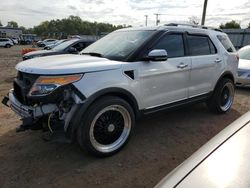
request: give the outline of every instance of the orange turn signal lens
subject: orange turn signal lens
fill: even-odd
[[[74,82],[79,81],[82,77],[82,75],[80,74],[76,75],[72,75],[56,76],[43,76],[39,77],[37,81],[36,80],[36,84],[49,84],[64,85]]]

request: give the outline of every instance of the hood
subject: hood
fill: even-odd
[[[238,68],[240,69],[247,70],[245,69],[250,70],[250,60],[240,59],[239,62]]]
[[[39,50],[35,51],[32,51],[25,54],[23,55],[26,56],[32,57],[41,56],[45,56],[54,54],[58,54],[59,52],[51,50]]]
[[[70,74],[79,73],[83,73],[97,71],[101,71],[108,70],[117,69],[121,67],[122,62],[114,61],[109,60],[105,58],[95,57],[90,56],[86,55],[77,55],[68,54],[64,55],[48,56],[46,57],[36,58],[24,61],[17,64],[16,69],[23,72],[35,74],[46,75]]]

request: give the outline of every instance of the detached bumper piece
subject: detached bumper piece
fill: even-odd
[[[58,111],[58,109],[56,105],[54,104],[49,104],[37,106],[32,107],[32,106],[23,105],[15,96],[13,92],[13,90],[10,90],[9,94],[3,98],[2,103],[7,106],[11,108],[16,114],[20,116],[23,122],[23,123],[17,131],[18,132],[23,131],[27,129],[30,129],[32,125],[36,124],[36,120],[51,113]]]
[[[10,108],[20,116],[23,118],[30,118],[28,117],[34,118],[32,119],[38,118],[56,111],[58,111],[58,109],[56,105],[54,104],[47,104],[39,106],[33,106],[35,107],[29,106],[27,106],[20,103],[13,93],[13,90],[10,90],[8,97],[9,98]]]

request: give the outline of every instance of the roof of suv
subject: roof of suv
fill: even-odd
[[[196,33],[213,34],[225,34],[222,30],[215,28],[198,25],[186,24],[182,24],[170,23],[172,24],[167,24],[159,26],[148,27],[144,27],[124,28],[116,31],[138,30],[163,30],[180,31],[184,31]]]

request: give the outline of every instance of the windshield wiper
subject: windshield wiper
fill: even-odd
[[[87,52],[85,53],[80,53],[83,55],[88,55],[98,57],[103,57],[103,55],[99,53],[93,52]]]

